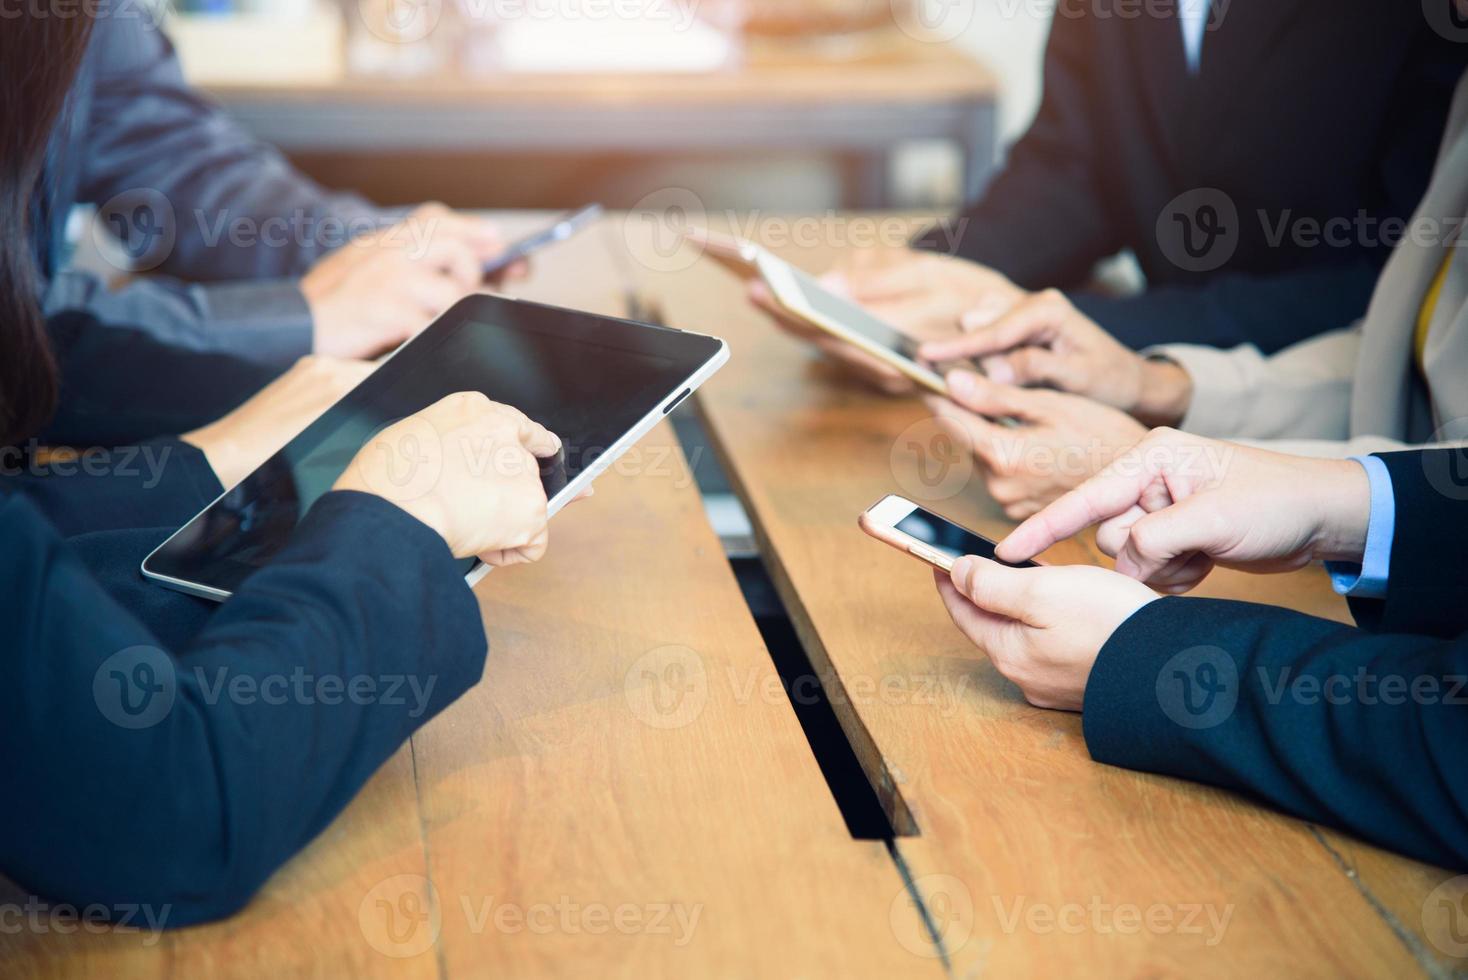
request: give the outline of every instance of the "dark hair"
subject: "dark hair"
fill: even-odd
[[[0,445],[17,445],[45,425],[54,411],[59,383],[37,294],[37,273],[30,225],[31,211],[49,142],[90,37],[91,18],[80,11],[68,17],[42,11],[7,20],[0,34]]]

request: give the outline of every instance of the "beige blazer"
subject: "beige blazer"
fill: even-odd
[[[1269,448],[1306,455],[1342,456],[1440,443],[1468,441],[1468,229],[1460,228],[1468,214],[1468,78],[1466,74],[1457,89],[1432,182],[1412,222],[1384,269],[1364,319],[1353,326],[1316,337],[1267,357],[1251,344],[1225,351],[1192,345],[1166,345],[1156,350],[1182,364],[1194,380],[1195,392],[1182,429],[1214,437],[1266,442]],[[1421,308],[1436,276],[1450,255],[1451,262],[1428,334],[1424,360],[1426,384],[1414,365],[1414,341]]]

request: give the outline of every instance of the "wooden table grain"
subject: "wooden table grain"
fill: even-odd
[[[674,326],[716,330],[732,344],[732,364],[699,393],[697,407],[754,526],[760,548],[812,663],[826,683],[843,725],[900,834],[897,849],[926,901],[956,975],[1043,975],[1372,976],[1435,975],[1462,966],[1424,933],[1423,902],[1453,874],[1411,862],[1216,789],[1095,764],[1087,756],[1078,715],[1035,709],[951,626],[924,567],[868,539],[856,528],[857,513],[887,492],[901,492],[989,535],[1009,527],[964,459],[947,448],[918,402],[873,395],[773,328],[745,304],[740,287],[717,266],[654,251],[631,221],[622,228],[631,254],[656,257],[639,268],[644,287]],[[1280,604],[1342,620],[1348,612],[1319,569],[1286,576],[1213,575],[1200,594]],[[824,244],[777,243],[776,251],[813,272],[830,267],[859,219],[830,223]],[[1101,560],[1091,543],[1070,541],[1048,556],[1055,561]],[[792,221],[766,217],[739,225],[742,229],[789,228]]]

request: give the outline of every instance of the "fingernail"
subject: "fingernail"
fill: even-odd
[[[962,587],[967,581],[976,563],[972,557],[965,556],[959,558],[954,564],[950,574],[954,584]]]
[[[962,370],[955,370],[948,373],[946,381],[950,389],[956,394],[961,396],[974,394],[978,389],[978,378],[973,372]]]

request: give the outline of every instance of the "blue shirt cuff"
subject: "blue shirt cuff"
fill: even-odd
[[[1382,460],[1374,456],[1350,457],[1366,470],[1370,487],[1370,513],[1362,563],[1327,562],[1326,567],[1335,589],[1339,594],[1354,598],[1381,599],[1386,597],[1395,524],[1395,502],[1389,470]]]

